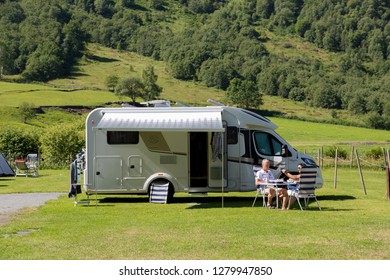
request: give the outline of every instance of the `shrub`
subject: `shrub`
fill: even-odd
[[[376,147],[371,149],[366,152],[366,156],[369,158],[376,159],[380,159],[382,157],[383,153],[382,148],[380,147]]]
[[[20,157],[26,157],[30,153],[38,153],[40,145],[38,133],[34,131],[30,131],[24,130],[17,128],[3,128],[0,132],[0,150],[8,160],[14,159]]]
[[[84,128],[82,122],[77,122],[70,124],[64,124],[58,125],[48,128],[40,138],[42,145],[42,156],[44,159],[44,166],[47,168],[63,168],[68,166],[74,159],[76,154],[80,152],[85,145],[84,132]]]
[[[19,105],[19,113],[23,122],[23,123],[27,123],[30,120],[35,117],[36,113],[34,109],[35,105],[32,103],[24,102]]]
[[[336,154],[336,148],[337,150],[338,158],[346,159],[347,157],[347,151],[344,149],[339,147],[333,146],[323,152],[326,157],[328,157],[335,158]]]

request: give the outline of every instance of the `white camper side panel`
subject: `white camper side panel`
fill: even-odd
[[[98,191],[107,192],[112,192],[120,190],[120,192],[146,192],[148,187],[145,184],[151,176],[157,176],[162,173],[168,174],[176,179],[173,183],[178,190],[186,188],[188,181],[187,138],[187,132],[144,132],[130,131],[131,135],[136,135],[134,142],[124,140],[125,144],[121,142],[128,132],[118,131],[96,130],[95,135],[94,180],[94,185]],[[110,134],[117,133],[115,141],[109,140]]]

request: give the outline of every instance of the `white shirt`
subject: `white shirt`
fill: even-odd
[[[268,181],[271,180],[275,180],[275,178],[273,174],[270,170],[266,171],[265,171],[263,169],[259,170],[256,174],[256,177],[259,181],[264,182],[268,180]]]

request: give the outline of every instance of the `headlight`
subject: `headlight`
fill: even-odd
[[[310,166],[317,166],[314,160],[310,158],[302,158],[303,162],[307,165]]]

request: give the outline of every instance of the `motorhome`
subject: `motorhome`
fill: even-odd
[[[97,108],[88,115],[86,122],[86,146],[84,178],[84,188],[87,194],[149,194],[151,186],[156,182],[169,184],[169,198],[176,192],[196,193],[252,191],[256,190],[254,172],[261,164],[262,159],[270,159],[271,169],[277,179],[281,176],[281,169],[285,168],[293,172],[297,170],[297,165],[303,163],[307,165],[317,166],[312,158],[298,152],[274,131],[278,127],[265,117],[248,110],[225,106],[211,106],[209,107],[137,107],[115,108]],[[323,181],[318,168],[317,187],[321,187]]]

